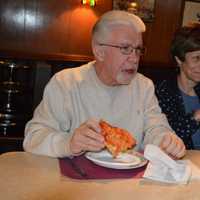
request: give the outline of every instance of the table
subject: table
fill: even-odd
[[[0,155],[0,191],[1,199],[8,200],[134,200],[190,200],[200,200],[200,181],[193,181],[186,185],[168,185],[147,181],[140,179],[105,180],[92,180],[88,181],[84,180],[73,180],[66,177],[62,177],[59,170],[58,160],[56,159],[43,156],[39,156],[24,152],[11,152]],[[186,157],[186,158],[191,160],[200,167],[200,151],[188,151]]]

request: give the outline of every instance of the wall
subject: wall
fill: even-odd
[[[90,45],[90,32],[92,26],[100,15],[106,11],[112,9],[112,0],[98,0],[97,6],[95,8],[85,7],[80,4],[80,0],[28,0],[0,0],[0,56],[3,57],[8,56],[13,57],[38,59],[42,60],[85,61],[92,59],[92,55]],[[145,44],[147,47],[147,53],[142,61],[142,66],[150,66],[161,67],[171,65],[169,51],[170,42],[177,27],[181,25],[184,0],[155,0],[155,18],[153,22],[146,23],[147,27],[147,31],[144,36]]]
[[[171,62],[169,53],[170,43],[175,32],[177,28],[181,25],[182,15],[183,4],[183,0],[156,0],[155,9],[155,19],[153,23],[147,23],[147,31],[145,35],[145,43],[147,47],[147,54],[144,59],[144,63],[145,65],[149,65],[153,67],[158,66],[167,66],[171,65]]]
[[[95,8],[91,8],[88,6],[83,6],[80,0],[24,0],[0,0],[0,52],[1,56],[10,56],[26,58],[70,60],[74,60],[78,59],[83,60],[91,59],[90,38],[90,34],[91,28],[100,15],[106,11],[112,8],[112,0],[99,0],[98,4]]]

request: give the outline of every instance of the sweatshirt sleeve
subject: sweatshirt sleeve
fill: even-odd
[[[174,133],[169,125],[169,124],[166,117],[162,112],[161,114],[161,110],[159,106],[158,101],[155,95],[155,91],[153,83],[149,79],[149,84],[146,84],[146,90],[144,100],[144,130],[145,134],[144,141],[144,145],[149,144],[149,143],[152,144],[159,145],[162,139],[165,134],[174,134]]]
[[[68,92],[64,92],[62,86],[56,78],[55,75],[50,81],[45,88],[42,101],[35,110],[33,118],[27,124],[25,128],[25,136],[24,140],[23,145],[25,151],[37,154],[49,156],[54,157],[62,157],[69,156],[71,155],[69,143],[72,135],[70,132],[70,112],[66,113],[66,105],[70,105],[70,96],[66,96]]]

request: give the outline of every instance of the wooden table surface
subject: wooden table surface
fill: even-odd
[[[192,181],[186,185],[169,185],[148,181],[141,179],[131,179],[109,180],[92,180],[88,181],[82,180],[74,180],[61,176],[57,159],[41,156],[34,155],[29,153],[21,152],[11,152],[0,155],[0,199],[5,200],[134,200],[200,200],[200,181]],[[188,151],[185,158],[191,160],[200,167],[200,151]]]

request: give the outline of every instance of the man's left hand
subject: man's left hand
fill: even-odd
[[[166,133],[162,139],[160,145],[159,145],[162,150],[164,151],[173,158],[175,159],[179,159],[183,157],[185,155],[186,151],[185,146],[182,140],[176,135],[170,132],[168,133]]]

